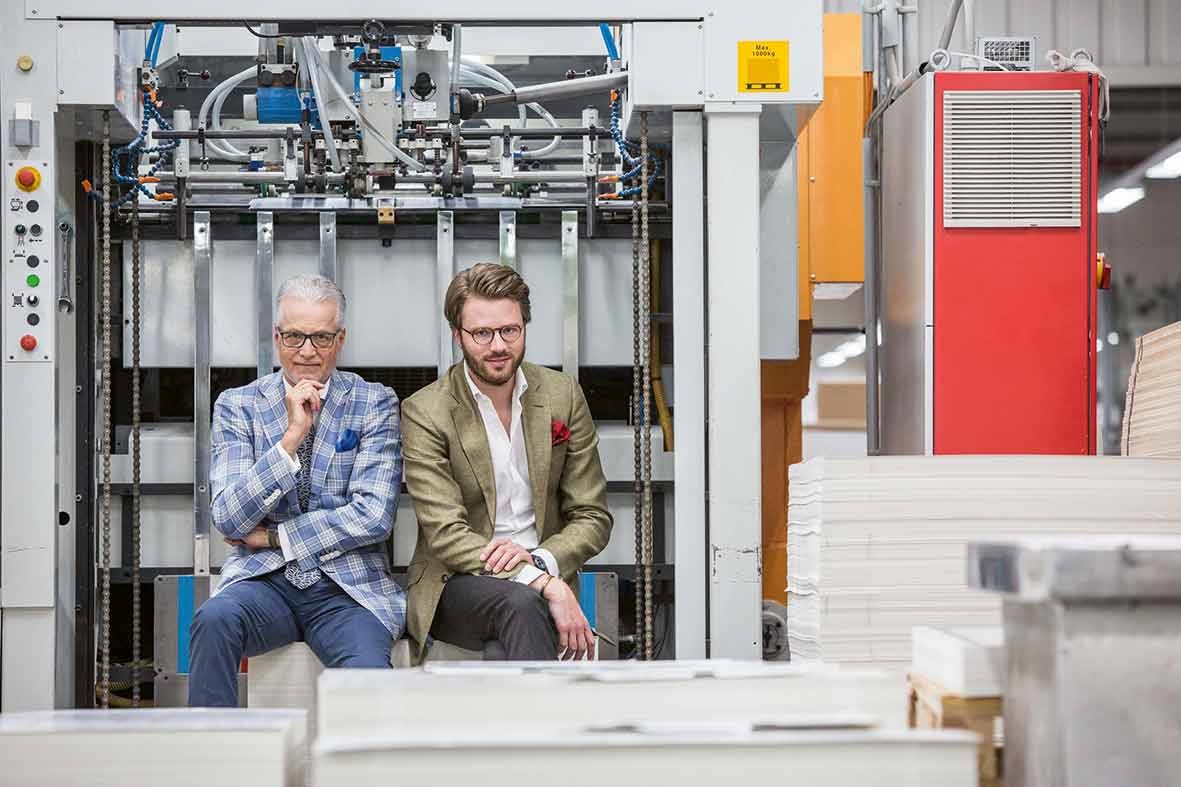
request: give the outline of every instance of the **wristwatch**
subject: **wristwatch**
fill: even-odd
[[[281,543],[279,539],[277,528],[267,528],[268,547],[275,549],[281,549]]]
[[[549,574],[549,569],[544,559],[535,553],[530,553],[533,565],[544,573]]]

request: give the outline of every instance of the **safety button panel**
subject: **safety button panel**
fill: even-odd
[[[3,362],[53,362],[53,353],[55,244],[57,235],[50,208],[53,204],[51,169],[47,160],[11,160],[3,163],[3,198],[0,205],[7,213],[0,242],[3,255],[5,293],[1,302],[5,311],[3,326]]]

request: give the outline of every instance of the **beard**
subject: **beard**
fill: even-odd
[[[478,358],[469,353],[466,347],[462,348],[466,364],[473,377],[489,385],[496,386],[503,385],[513,380],[523,360],[524,348],[523,341],[519,353],[514,353],[511,349],[495,355],[487,355],[482,358]],[[498,370],[489,365],[488,360],[509,360],[502,370]]]

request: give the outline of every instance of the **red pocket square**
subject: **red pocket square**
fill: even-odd
[[[551,445],[556,446],[566,443],[570,440],[571,434],[569,427],[561,421],[554,419],[551,424],[551,436],[552,440]]]

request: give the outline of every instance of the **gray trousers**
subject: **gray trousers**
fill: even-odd
[[[432,638],[467,649],[485,651],[485,658],[511,660],[555,660],[557,656],[557,632],[544,599],[533,589],[520,583],[490,576],[454,575],[447,580],[430,631]]]

